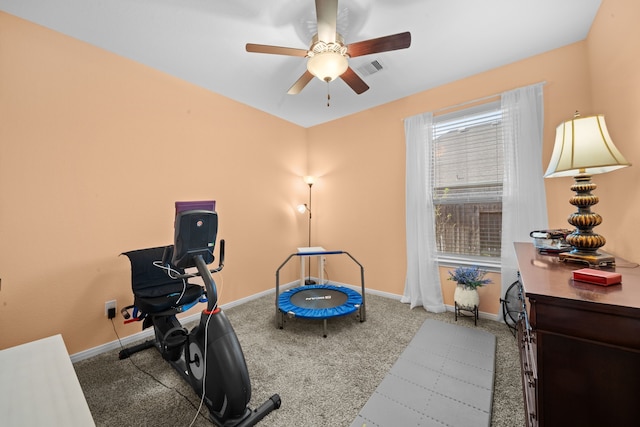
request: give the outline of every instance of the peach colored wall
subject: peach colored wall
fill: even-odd
[[[406,265],[405,232],[405,148],[403,119],[426,111],[432,111],[545,80],[544,95],[545,124],[544,135],[544,163],[550,158],[556,124],[571,115],[575,109],[588,107],[590,102],[588,71],[586,65],[586,44],[581,42],[446,85],[323,125],[309,128],[311,172],[320,178],[315,196],[315,222],[318,244],[349,250],[365,264],[368,287],[396,294],[403,294]],[[497,313],[499,309],[500,285],[492,285],[483,289],[480,310],[489,313]],[[550,211],[558,209],[557,194],[566,190],[563,183],[548,182]],[[327,267],[329,274],[354,280],[353,273],[331,263]],[[451,302],[452,286],[446,280],[446,267],[440,271],[445,302]],[[571,211],[563,193],[560,204],[565,216]]]
[[[452,83],[327,124],[311,128],[309,132],[311,172],[320,176],[324,186],[318,188],[316,211],[318,243],[351,248],[367,267],[367,283],[371,288],[398,294],[403,292],[406,260],[404,234],[404,133],[401,119],[426,111],[432,111],[540,81],[545,81],[544,96],[545,125],[542,169],[546,168],[553,146],[556,126],[578,110],[586,114],[605,113],[614,139],[629,161],[637,164],[639,156],[640,122],[634,119],[640,114],[640,57],[634,53],[640,51],[640,28],[635,23],[640,5],[630,0],[604,0],[587,40]],[[640,252],[632,236],[638,236],[639,226],[631,213],[640,201],[637,186],[624,184],[638,181],[638,168],[632,168],[596,177],[602,202],[596,209],[606,220],[598,230],[610,239],[605,249],[634,261],[640,260]],[[569,203],[571,178],[545,180],[549,225],[553,227],[568,227],[566,217],[575,210]],[[497,313],[499,309],[500,286],[482,288],[481,312]],[[446,281],[446,267],[441,267],[444,302],[451,304],[452,284]],[[339,265],[329,264],[329,273],[338,276],[353,274]]]
[[[116,299],[119,308],[132,302],[128,261],[117,254],[127,250],[172,243],[174,200],[217,199],[220,218],[220,236],[228,242],[221,303],[232,301],[275,287],[275,267],[297,246],[302,245],[306,222],[295,214],[293,207],[306,193],[300,178],[306,170],[306,131],[302,128],[89,45],[0,12],[0,230],[2,244],[0,248],[0,349],[62,332],[70,354],[115,340],[111,325],[104,315],[104,301]],[[118,331],[123,337],[140,331],[140,324],[123,326],[118,316]]]
[[[590,37],[586,40],[449,84],[311,129],[309,133],[311,172],[321,178],[317,193],[315,230],[319,244],[349,249],[366,265],[368,287],[397,294],[403,293],[406,258],[404,218],[404,142],[403,119],[425,111],[432,111],[545,80],[544,95],[545,126],[542,168],[545,170],[552,151],[556,126],[579,110],[586,114],[602,112],[612,116],[608,121],[611,132],[619,147],[632,163],[637,163],[639,147],[637,143],[640,132],[637,117],[640,112],[639,56],[639,30],[633,21],[638,15],[638,4],[620,0],[607,0],[599,14]],[[605,216],[605,222],[599,231],[610,238],[606,250],[636,261],[640,259],[640,254],[632,236],[637,236],[639,226],[631,214],[640,200],[636,186],[623,185],[627,182],[638,182],[637,168],[628,168],[622,171],[596,177],[602,202],[596,209]],[[546,180],[549,225],[553,227],[569,227],[565,218],[575,210],[569,203],[571,178]],[[499,311],[500,286],[482,288],[481,312],[495,313]],[[353,273],[339,264],[328,264],[328,274],[354,280]],[[453,286],[445,280],[447,267],[442,267],[441,272],[445,303],[451,303]],[[629,209],[618,209],[625,204],[630,204]],[[621,50],[611,46],[625,46]]]
[[[640,132],[640,27],[637,23],[640,18],[640,2],[633,0],[604,0],[591,30],[588,41],[589,67],[591,75],[592,107],[590,113],[595,114],[601,113],[605,115],[611,136],[617,146],[632,166],[618,171],[592,177],[598,186],[596,192],[601,202],[593,209],[603,216],[603,223],[596,230],[607,238],[606,249],[635,262],[640,262],[640,249],[635,240],[640,234],[640,224],[637,213],[640,205]],[[560,179],[568,186],[572,180]]]
[[[125,250],[171,242],[174,200],[216,197],[221,221],[220,234],[228,243],[222,302],[232,301],[273,287],[275,269],[295,247],[306,243],[306,219],[291,208],[307,198],[307,188],[299,177],[308,173],[320,177],[313,188],[313,244],[350,251],[365,267],[368,288],[396,294],[403,293],[406,262],[404,232],[404,118],[546,80],[543,169],[550,158],[556,125],[580,109],[583,114],[605,112],[613,138],[634,167],[597,177],[601,202],[597,209],[606,218],[601,228],[610,248],[634,261],[640,258],[633,239],[639,230],[631,215],[638,202],[637,178],[640,99],[638,60],[638,4],[630,0],[605,0],[587,40],[309,129],[303,129],[161,73],[0,12],[0,217],[0,348],[62,332],[72,354],[113,340],[113,331],[104,316],[104,301],[117,298],[120,307],[131,302],[128,263],[116,255]],[[564,227],[569,213],[570,179],[545,180],[550,226]],[[343,256],[328,258],[327,272],[332,280],[358,283],[358,269]],[[481,290],[481,312],[498,312],[499,286],[491,285]],[[451,303],[452,285],[442,268],[442,285],[446,303]],[[139,332],[139,325],[117,326],[121,336]],[[201,169],[185,174],[176,168],[180,163]],[[296,277],[296,265],[286,270],[286,281]]]

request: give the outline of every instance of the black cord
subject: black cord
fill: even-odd
[[[179,390],[173,387],[171,387],[165,384],[152,374],[146,371],[136,364],[130,355],[127,359],[129,359],[134,367],[154,380],[159,384],[169,390],[173,390],[174,391],[181,396],[197,411],[200,416],[206,420],[212,422],[209,418],[199,410],[200,408],[193,403],[189,398]],[[113,329],[119,343],[121,350],[125,350],[115,326],[115,324],[112,317],[111,321]]]

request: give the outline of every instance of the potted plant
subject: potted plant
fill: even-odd
[[[476,311],[479,304],[479,297],[477,288],[493,282],[490,278],[485,278],[487,271],[483,270],[476,266],[461,266],[449,272],[449,280],[455,281],[457,285],[454,295],[454,300],[457,307],[467,310]]]

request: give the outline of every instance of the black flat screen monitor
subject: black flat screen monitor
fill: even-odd
[[[201,254],[206,264],[212,263],[214,258],[213,253],[217,236],[218,222],[218,217],[215,211],[207,209],[194,209],[194,205],[189,205],[188,209],[178,211],[178,203],[190,203],[188,202],[176,202],[176,209],[174,243],[174,248],[172,260],[172,264],[179,268],[187,268],[195,266],[195,257]],[[211,208],[214,206],[209,203],[207,207]]]

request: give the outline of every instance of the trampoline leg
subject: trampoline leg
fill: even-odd
[[[323,319],[323,338],[326,338],[327,336],[327,318]]]
[[[276,308],[276,312],[275,317],[276,328],[281,329],[285,328],[284,327],[284,315],[280,309]]]

